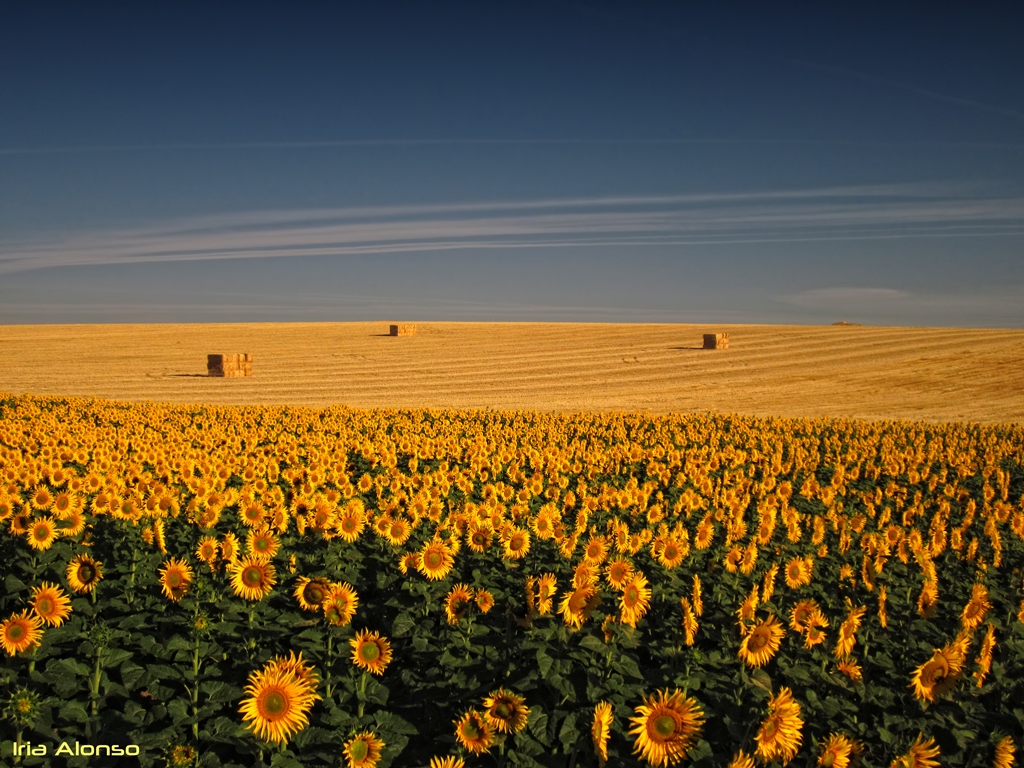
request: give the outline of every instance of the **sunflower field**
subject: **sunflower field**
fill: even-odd
[[[11,765],[235,766],[385,768],[664,766],[968,767],[1018,765],[1024,740],[1024,431],[1023,427],[672,415],[180,406],[0,395],[0,764]]]

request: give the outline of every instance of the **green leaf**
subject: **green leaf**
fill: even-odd
[[[577,713],[570,713],[565,719],[559,731],[558,737],[560,741],[567,750],[571,748],[577,740],[579,735],[576,727]]]
[[[61,706],[59,711],[62,718],[76,722],[84,723],[88,721],[89,717],[83,704],[79,702],[66,702]]]
[[[607,646],[603,641],[592,635],[586,635],[581,640],[579,646],[583,648],[600,653],[604,653],[608,650]]]
[[[400,637],[404,636],[416,628],[417,622],[407,613],[401,613],[396,616],[392,626],[392,635],[396,637]]]

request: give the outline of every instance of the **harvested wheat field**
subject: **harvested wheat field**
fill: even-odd
[[[405,407],[629,411],[710,411],[759,415],[989,422],[1024,421],[1024,331],[836,326],[742,326],[522,323],[417,323],[415,336],[391,337],[386,322],[349,323],[13,326],[0,327],[0,391],[16,394],[80,395],[123,400],[236,404],[348,405],[354,407]],[[252,353],[252,377],[207,378],[208,353]],[[703,333],[729,333],[729,349],[702,350]]]

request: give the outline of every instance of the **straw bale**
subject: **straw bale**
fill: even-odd
[[[703,334],[703,349],[727,349],[729,346],[729,336],[725,333],[720,333],[716,334]]]
[[[240,377],[252,375],[252,354],[247,353],[243,354],[208,354],[208,376],[215,377]]]
[[[389,331],[391,336],[408,336],[415,335],[416,331],[416,326],[413,324],[393,324],[389,326]]]

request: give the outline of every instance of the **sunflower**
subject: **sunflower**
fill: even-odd
[[[846,676],[852,682],[856,683],[862,681],[862,669],[857,661],[848,657],[842,661],[837,663],[837,670]]]
[[[433,539],[425,544],[420,551],[418,570],[431,581],[443,580],[450,572],[454,564],[454,558],[447,546],[441,540]]]
[[[41,586],[33,588],[32,592],[31,603],[32,610],[39,619],[51,626],[61,626],[71,612],[71,605],[70,601],[61,588],[56,584],[44,581]]]
[[[521,559],[526,556],[530,549],[530,535],[528,529],[518,528],[513,528],[505,542],[504,549],[504,557],[510,559]]]
[[[566,593],[560,604],[559,611],[563,617],[565,624],[578,629],[588,619],[600,600],[594,587],[587,585]]]
[[[384,537],[394,548],[403,545],[408,539],[413,531],[410,522],[400,517],[390,521],[384,531]]]
[[[994,768],[1012,768],[1016,749],[1012,736],[1005,736],[996,744],[993,762]]]
[[[21,687],[14,690],[8,700],[6,705],[2,711],[3,716],[23,728],[33,726],[40,713],[41,700],[38,694],[26,688]]]
[[[940,751],[933,738],[926,738],[920,732],[917,738],[906,754],[892,761],[889,768],[938,768],[939,762],[933,758],[939,757]]]
[[[952,689],[960,678],[964,663],[964,658],[959,645],[955,642],[933,652],[933,657],[917,668],[912,676],[910,685],[916,698],[923,702],[932,702]]]
[[[836,658],[841,660],[846,658],[851,654],[856,642],[856,634],[866,610],[865,605],[854,608],[851,604],[849,613],[839,629],[839,636],[833,652]]]
[[[350,641],[353,663],[359,667],[377,675],[382,675],[391,660],[392,656],[389,642],[378,633],[367,630],[361,630]]]
[[[791,689],[782,686],[777,695],[771,697],[768,704],[769,714],[762,723],[755,738],[757,744],[756,755],[767,763],[778,760],[784,765],[791,761],[796,754],[802,741],[801,730],[804,723],[800,716],[801,709],[798,703],[793,699]]]
[[[774,594],[775,590],[776,578],[779,571],[779,564],[773,564],[764,576],[760,599],[762,603],[769,601]]]
[[[666,689],[649,698],[644,695],[644,703],[635,709],[637,715],[629,720],[634,725],[628,733],[636,738],[633,752],[654,766],[668,766],[676,764],[684,758],[686,751],[697,741],[704,723],[702,709],[694,698],[685,696],[678,688],[671,693]]]
[[[755,764],[752,756],[748,755],[742,748],[733,758],[728,765],[727,768],[755,768]]]
[[[581,561],[574,569],[573,582],[574,589],[587,585],[596,587],[598,579],[598,574],[595,566],[589,564],[585,561]]]
[[[595,566],[599,565],[606,559],[609,549],[608,542],[604,536],[595,536],[589,540],[584,550],[584,561]]]
[[[218,542],[216,538],[212,536],[205,536],[198,544],[195,551],[196,556],[207,564],[212,571],[218,555]]]
[[[755,584],[748,595],[745,599],[736,613],[738,618],[742,622],[750,621],[754,619],[759,600],[759,587]]]
[[[665,542],[663,547],[657,555],[657,559],[660,564],[667,569],[673,569],[682,563],[686,555],[684,548],[680,542],[675,537],[669,537]]]
[[[195,748],[189,745],[176,745],[171,749],[169,761],[172,766],[189,766],[194,763],[196,756]]]
[[[636,626],[637,621],[645,614],[650,606],[652,591],[646,578],[642,572],[637,572],[630,581],[623,589],[619,600],[621,617],[621,622],[632,627]]]
[[[428,768],[465,768],[465,761],[460,757],[447,756],[445,757],[432,757],[430,762]]]
[[[557,589],[557,579],[555,575],[550,573],[546,573],[537,578],[536,584],[538,605],[537,603],[537,610],[540,615],[546,615],[551,612],[553,605],[553,599]]]
[[[919,615],[926,620],[932,616],[937,605],[939,597],[937,582],[932,579],[925,579],[918,600],[917,606]]]
[[[77,593],[88,593],[94,590],[98,582],[103,578],[102,563],[95,560],[85,554],[79,554],[70,561],[66,569],[66,577],[70,587]]]
[[[470,607],[474,596],[473,592],[466,584],[460,583],[454,586],[447,595],[445,602],[445,612],[448,623],[453,625],[458,623],[465,615]]]
[[[44,551],[50,548],[57,538],[57,527],[51,518],[44,516],[33,521],[30,525],[28,530],[25,534],[29,544],[34,550]]]
[[[808,629],[810,618],[814,611],[819,610],[818,604],[812,599],[805,599],[797,602],[790,612],[790,627],[795,631],[803,633]]]
[[[607,746],[613,721],[612,705],[608,702],[602,701],[595,706],[594,717],[591,732],[594,747],[599,759],[599,763],[602,767],[608,759]]]
[[[246,549],[251,557],[258,558],[265,562],[271,560],[277,553],[280,547],[280,543],[276,536],[268,529],[250,530],[246,539]]]
[[[482,588],[476,590],[474,599],[481,612],[485,614],[489,612],[496,602],[491,592]]]
[[[708,548],[712,542],[715,533],[714,524],[710,519],[710,516],[706,516],[697,527],[694,539],[694,546],[698,549],[703,550]]]
[[[347,763],[348,768],[374,768],[378,763],[381,757],[381,751],[385,744],[382,740],[378,739],[372,731],[364,731],[350,738],[345,744],[343,750]]]
[[[296,582],[293,594],[302,610],[311,611],[321,610],[331,591],[331,584],[325,579],[320,577],[311,579],[307,577],[300,577]]]
[[[525,728],[530,711],[528,707],[523,706],[524,698],[513,693],[503,688],[497,690],[490,693],[483,701],[484,710],[483,715],[487,723],[499,733],[517,733]]]
[[[38,644],[42,636],[43,621],[26,609],[19,614],[13,614],[0,625],[0,644],[11,657],[17,653],[26,651]]]
[[[30,503],[33,508],[40,511],[49,511],[53,505],[54,499],[48,488],[44,485],[39,485],[34,489],[30,498]]]
[[[276,570],[272,564],[264,561],[260,558],[251,556],[232,562],[229,568],[232,586],[235,594],[247,600],[258,601],[269,595],[276,582]]]
[[[319,696],[314,692],[316,687],[289,670],[276,668],[272,663],[265,668],[250,675],[248,684],[245,689],[247,696],[243,699],[239,710],[247,729],[253,731],[257,738],[282,745],[295,733],[303,729],[308,723],[308,713]]]
[[[399,570],[403,575],[407,575],[410,569],[415,570],[419,570],[420,560],[419,552],[407,552],[399,558],[398,565]]]
[[[464,748],[474,754],[480,754],[487,751],[493,743],[493,731],[482,714],[475,710],[470,710],[455,722],[456,729],[455,734],[458,741]]]
[[[158,518],[153,521],[152,528],[155,542],[159,551],[163,554],[167,554],[165,531],[165,525],[163,519]]]
[[[982,623],[986,614],[992,605],[989,600],[987,588],[983,584],[977,583],[973,586],[971,598],[962,611],[962,625],[966,630],[974,629]]]
[[[848,768],[851,764],[851,755],[861,750],[858,743],[850,739],[843,734],[833,733],[824,743],[822,752],[818,759],[817,764],[818,768]]]
[[[293,676],[298,683],[307,687],[311,691],[315,689],[319,681],[319,677],[313,665],[306,663],[301,652],[296,656],[294,652],[290,652],[288,657],[276,656],[265,665],[265,670],[272,672],[282,672]]]
[[[687,646],[692,646],[694,642],[696,633],[698,629],[698,624],[696,614],[688,598],[682,596],[681,601],[681,606],[683,610],[683,626],[685,637],[685,642]]]
[[[254,499],[249,498],[243,501],[240,505],[239,517],[243,525],[252,528],[257,528],[262,527],[266,513],[266,511],[260,503]]]
[[[228,563],[233,564],[237,562],[239,556],[240,548],[238,540],[234,533],[229,532],[225,533],[219,545],[222,559]]]
[[[730,573],[737,573],[744,557],[744,549],[738,545],[734,545],[726,555],[724,562],[726,570]]]
[[[347,542],[352,543],[357,540],[365,528],[366,522],[365,515],[362,510],[350,505],[346,505],[345,509],[340,515],[335,526],[341,538]]]
[[[631,561],[623,557],[619,557],[610,561],[606,567],[605,576],[608,583],[612,588],[621,591],[632,579],[635,572]]]
[[[989,624],[987,630],[977,661],[978,665],[978,669],[974,674],[979,688],[983,686],[984,680],[991,668],[992,656],[996,644],[995,637],[995,625]]]
[[[810,583],[813,571],[813,558],[810,556],[800,557],[798,556],[791,559],[787,564],[785,570],[785,582],[790,589],[796,589]]]
[[[756,624],[742,640],[739,650],[739,656],[748,667],[761,667],[768,663],[779,649],[782,639],[785,635],[785,629],[772,615]]]
[[[66,520],[64,520],[58,531],[60,535],[70,537],[77,536],[85,530],[86,524],[86,519],[84,513],[80,510],[76,509],[70,513]]]
[[[188,591],[194,575],[192,570],[184,559],[170,559],[160,571],[160,579],[163,592],[167,598],[175,602],[179,601]]]
[[[467,532],[467,542],[470,549],[477,554],[482,554],[491,546],[492,540],[492,531],[484,525],[472,525]]]

